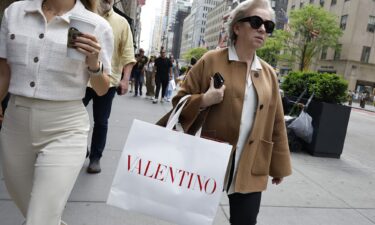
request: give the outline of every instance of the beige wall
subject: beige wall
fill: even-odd
[[[335,71],[349,81],[349,89],[354,90],[358,80],[374,82],[374,88],[375,86],[375,33],[367,32],[367,26],[370,15],[375,16],[375,1],[371,0],[352,0],[345,2],[342,0],[337,0],[336,5],[331,6],[331,0],[325,0],[324,8],[337,16],[337,22],[340,23],[341,17],[343,15],[348,15],[347,23],[343,35],[339,40],[342,47],[340,60],[333,60],[334,56],[334,49],[328,49],[326,60],[320,60],[321,54],[318,54],[311,67],[313,71],[328,70]],[[362,63],[361,60],[363,46],[371,47],[370,59],[368,63]],[[288,13],[290,13],[291,6],[295,4],[295,9],[299,9],[301,0],[294,0],[290,0],[288,4]],[[315,0],[314,4],[319,6],[319,0]],[[309,2],[309,0],[302,0],[304,2]]]

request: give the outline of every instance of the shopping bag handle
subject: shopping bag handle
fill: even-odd
[[[171,130],[175,127],[178,122],[180,114],[181,114],[182,110],[187,102],[191,95],[185,95],[185,96],[181,98],[176,106],[175,106],[170,115],[167,123],[166,128]]]

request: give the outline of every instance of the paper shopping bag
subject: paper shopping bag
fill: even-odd
[[[140,121],[134,120],[124,147],[108,198],[107,203],[124,209],[145,214],[182,225],[208,225],[212,223],[216,213],[223,190],[224,178],[230,155],[231,149],[230,145],[200,138],[155,125]]]

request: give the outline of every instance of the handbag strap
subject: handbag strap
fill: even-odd
[[[181,98],[176,106],[175,106],[170,115],[167,123],[166,128],[172,130],[174,126],[175,127],[178,122],[180,114],[181,114],[182,110],[187,102],[191,95],[185,95],[185,96]]]

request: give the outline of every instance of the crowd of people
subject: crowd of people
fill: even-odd
[[[160,102],[170,102],[172,97],[172,93],[175,89],[178,82],[179,84],[180,70],[178,61],[174,59],[173,55],[169,55],[169,57],[166,57],[166,51],[162,46],[159,57],[153,56],[149,58],[144,55],[144,50],[139,48],[139,53],[135,55],[137,61],[131,73],[130,82],[131,88],[129,92],[132,93],[134,92],[134,97],[141,96],[143,95],[142,88],[144,83],[146,86],[146,98],[152,100],[153,103],[157,104],[159,100],[160,90],[161,92],[161,97]]]
[[[375,95],[371,96],[368,91],[363,91],[361,92],[349,90],[347,96],[348,105],[351,106],[353,102],[358,102],[360,107],[365,109],[366,103],[372,104],[371,105],[375,106]]]
[[[92,0],[35,0],[14,2],[5,10],[0,32],[0,102],[10,96],[4,116],[0,107],[2,129],[0,133],[0,148],[4,179],[8,192],[25,219],[24,225],[67,225],[61,219],[66,204],[86,157],[91,159],[86,171],[91,174],[101,173],[100,163],[106,143],[109,119],[114,96],[128,93],[130,79],[130,90],[136,96],[143,96],[143,84],[146,83],[146,95],[154,103],[171,101],[173,88],[180,77],[178,62],[171,56],[167,57],[166,49],[162,48],[158,57],[146,57],[142,48],[134,55],[133,40],[128,21],[113,11],[114,0]],[[262,46],[275,27],[275,14],[268,0],[245,0],[231,12],[231,20],[228,27],[230,43],[228,47],[208,52],[199,60],[192,59],[185,78],[177,94],[172,101],[174,107],[184,95],[192,95],[181,113],[180,122],[186,133],[194,133],[202,126],[202,136],[228,143],[233,146],[224,188],[228,195],[230,208],[230,221],[231,225],[256,224],[260,205],[262,192],[266,189],[268,178],[272,176],[272,183],[278,185],[292,172],[281,100],[276,73],[272,67],[256,55],[256,50]],[[78,14],[82,21],[95,26],[94,32],[77,32],[68,37],[71,18]],[[90,128],[89,116],[86,107],[92,101],[94,123],[90,149],[87,142]],[[67,55],[67,48],[73,48],[85,58],[82,62]],[[212,76],[216,73],[222,74],[224,85],[216,88]],[[158,125],[165,126],[168,114],[159,121]]]

